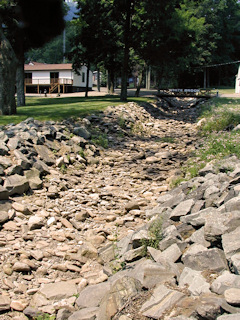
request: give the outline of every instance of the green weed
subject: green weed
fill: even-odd
[[[148,228],[148,238],[143,239],[141,240],[141,244],[143,247],[143,256],[147,256],[147,247],[151,247],[155,249],[158,249],[159,243],[162,239],[163,238],[162,229],[162,222],[163,222],[161,217],[159,217],[157,218],[151,222]]]

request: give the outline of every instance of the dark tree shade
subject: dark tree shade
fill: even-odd
[[[59,34],[60,34],[64,27],[64,20],[59,18],[63,16],[62,9],[62,0],[19,0],[19,5],[20,15],[22,19],[21,25],[24,31],[25,36],[27,40],[25,45],[28,47],[39,47],[46,43]]]

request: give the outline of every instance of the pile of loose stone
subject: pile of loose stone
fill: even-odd
[[[188,100],[185,108],[168,110],[163,101],[160,105],[145,104],[141,106],[131,103],[116,107],[110,107],[102,114],[90,116],[81,120],[67,120],[60,123],[48,122],[42,123],[30,118],[20,124],[3,127],[0,136],[0,227],[0,319],[34,319],[40,315],[53,314],[59,320],[128,319],[240,319],[240,275],[240,216],[239,212],[240,162],[234,156],[216,168],[211,165],[201,170],[201,176],[184,183],[170,191],[169,184],[178,174],[183,163],[198,144],[196,125],[192,123],[198,111]],[[98,134],[107,134],[110,148],[104,149],[91,142],[91,133],[98,127]],[[154,224],[158,225],[157,229],[163,238],[156,249],[150,246],[157,235],[149,231]]]

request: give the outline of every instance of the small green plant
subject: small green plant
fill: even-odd
[[[145,129],[143,124],[139,121],[138,121],[134,123],[131,123],[131,130],[132,134],[134,134],[142,136],[145,134],[146,134],[146,129]]]
[[[143,247],[143,256],[147,256],[147,247],[151,247],[155,249],[158,249],[159,243],[162,240],[163,236],[162,230],[162,226],[163,220],[162,222],[162,217],[159,217],[157,218],[151,222],[148,228],[148,238],[145,238],[141,240],[141,243]]]
[[[65,174],[67,172],[67,168],[65,164],[62,164],[60,168],[60,172],[63,174]]]
[[[81,147],[78,153],[82,158],[85,158],[85,154],[83,149]]]
[[[98,135],[93,135],[92,138],[92,142],[97,145],[103,147],[105,149],[107,149],[109,145],[107,135],[104,133],[102,133]]]
[[[118,119],[118,125],[123,129],[127,128],[126,127],[126,119],[121,115]]]
[[[174,137],[166,136],[167,137],[163,137],[157,140],[160,142],[173,143],[175,143],[175,139],[176,140]]]

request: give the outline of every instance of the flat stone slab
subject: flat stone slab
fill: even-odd
[[[193,199],[188,199],[190,200],[183,201],[176,206],[173,210],[170,215],[170,218],[173,220],[180,220],[178,219],[182,216],[184,216],[191,212],[190,211],[194,204],[195,203]]]
[[[183,256],[182,259],[184,266],[188,267],[194,270],[203,271],[209,269],[215,271],[220,272],[224,270],[228,270],[227,260],[226,259],[223,251],[217,248],[212,248],[214,249],[209,249],[195,253],[190,253]]]
[[[78,293],[76,285],[70,281],[64,281],[60,282],[48,284],[44,284],[42,288],[40,288],[39,293],[49,300],[57,300],[69,298],[77,294]]]
[[[217,320],[239,320],[240,318],[240,313],[234,313],[236,314],[223,315],[218,317]]]
[[[179,278],[179,286],[183,288],[183,287],[187,287],[191,294],[195,296],[197,296],[203,293],[210,293],[210,285],[206,280],[201,274],[201,271],[199,271],[193,270],[187,267],[185,267]]]
[[[165,286],[163,285],[159,285],[154,291],[151,298],[146,302],[145,302],[140,310],[144,316],[155,319],[161,319],[161,318],[166,311],[174,307],[176,303],[180,301],[185,295],[181,292],[169,289]]]
[[[16,174],[6,178],[6,179],[3,186],[9,193],[9,195],[19,194],[20,195],[28,191],[29,187],[29,183],[25,177]]]
[[[240,288],[229,288],[231,289],[227,289],[224,293],[224,296],[227,302],[232,305],[237,306],[239,307],[240,305]]]
[[[233,231],[229,233],[226,233],[222,235],[222,244],[224,252],[227,258],[228,259],[232,257],[234,255],[240,252],[240,226]]]
[[[234,287],[235,288],[239,288],[240,290],[240,276],[238,275],[233,274],[228,271],[224,271],[221,275],[212,282],[211,286],[211,290],[216,293],[220,295],[224,293],[225,291],[226,290]]]

